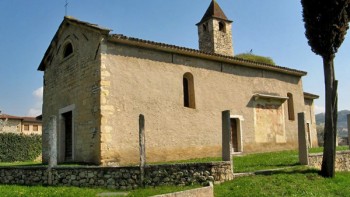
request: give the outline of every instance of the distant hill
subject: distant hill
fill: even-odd
[[[347,136],[347,114],[350,114],[350,111],[348,110],[343,110],[338,112],[338,118],[337,125],[338,135],[341,136]],[[318,113],[320,114],[316,114],[316,124],[320,126],[323,126],[325,121],[325,114],[323,113]]]

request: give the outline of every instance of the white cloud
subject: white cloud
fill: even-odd
[[[42,110],[41,107],[36,107],[38,108],[30,108],[27,114],[27,116],[34,117],[35,117],[42,114]]]
[[[42,114],[42,110],[43,96],[43,87],[41,87],[33,91],[33,93],[32,93],[35,99],[35,102],[32,107],[28,110],[27,115],[28,116],[37,116]]]
[[[43,97],[43,87],[39,87],[41,88],[36,89],[33,93],[34,96],[38,99],[42,101]]]
[[[322,106],[314,105],[315,114],[324,113],[325,112],[325,108]]]

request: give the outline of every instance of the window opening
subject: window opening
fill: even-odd
[[[287,94],[288,100],[288,114],[289,120],[295,120],[294,109],[293,95],[290,93]]]
[[[183,77],[183,87],[184,105],[186,107],[195,109],[195,99],[194,84],[193,75],[190,73],[185,73]]]
[[[72,54],[73,52],[73,47],[71,43],[67,43],[64,48],[64,56],[63,57],[65,58]]]
[[[183,78],[183,83],[184,99],[184,105],[185,107],[189,107],[189,99],[188,84],[188,80],[187,78]]]
[[[207,30],[207,24],[203,24],[203,31],[206,32]]]
[[[25,131],[29,131],[29,125],[24,125],[24,129]]]
[[[219,31],[224,32],[226,32],[225,25],[223,22],[219,22]]]

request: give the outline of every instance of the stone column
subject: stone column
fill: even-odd
[[[305,112],[300,112],[302,113],[298,113],[298,136],[299,154],[299,162],[303,165],[308,165],[308,151],[307,142],[306,131],[305,116]]]
[[[56,116],[52,116],[50,117],[49,128],[49,144],[50,148],[49,155],[49,167],[52,167],[50,168],[57,166],[57,127]]]
[[[146,161],[145,144],[145,122],[144,115],[140,114],[139,117],[139,137],[140,155],[140,186],[143,186],[144,184],[144,176],[145,172],[144,170]]]
[[[49,122],[48,128],[49,138],[49,148],[50,146],[49,155],[48,174],[48,185],[52,185],[53,183],[53,179],[52,168],[56,166],[57,166],[57,127],[56,116],[51,116]]]
[[[222,157],[223,161],[232,161],[231,151],[232,151],[231,132],[230,113],[230,111],[228,110],[222,112]]]
[[[350,114],[347,115],[347,119],[348,133],[348,143],[350,149]]]

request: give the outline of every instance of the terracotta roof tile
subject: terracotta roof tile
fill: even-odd
[[[16,116],[5,114],[0,114],[0,119],[9,119],[16,120],[20,120],[28,122],[41,122],[41,120],[39,120],[35,117],[24,117]]]
[[[22,118],[23,117],[14,116],[6,114],[0,114],[0,119],[16,119],[21,120]]]

